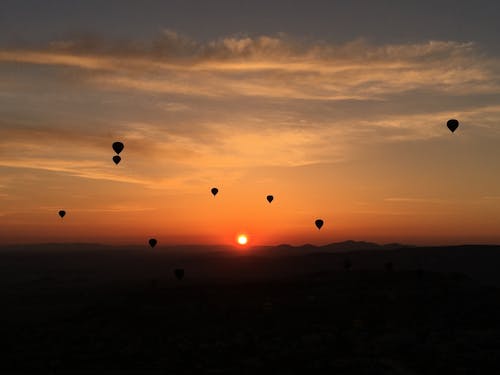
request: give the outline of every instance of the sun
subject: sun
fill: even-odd
[[[244,244],[245,246],[248,242],[248,238],[247,235],[243,234],[239,234],[241,235],[238,235],[237,239],[237,243],[243,246]]]

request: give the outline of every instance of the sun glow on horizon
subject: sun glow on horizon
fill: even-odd
[[[242,246],[247,244],[248,243],[248,239],[247,235],[243,234],[239,234],[237,238],[237,243]]]
[[[118,36],[98,29],[97,46],[87,46],[87,39],[74,34],[58,38],[36,23],[47,36],[24,42],[0,43],[0,244],[61,243],[147,244],[149,237],[156,237],[161,245],[224,245],[242,255],[262,246],[324,244],[342,239],[389,243],[395,242],[429,246],[462,243],[500,243],[500,176],[497,162],[500,158],[500,54],[486,52],[486,47],[447,33],[428,41],[428,29],[421,37],[366,40],[354,29],[355,40],[346,35],[338,40],[310,34],[308,27],[288,35],[257,27],[248,35],[237,27],[210,35],[199,34],[198,25],[193,24],[193,37],[172,30]],[[57,88],[48,96],[39,97],[43,87]]]

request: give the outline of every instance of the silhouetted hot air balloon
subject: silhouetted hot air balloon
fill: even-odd
[[[451,132],[453,132],[458,128],[459,124],[458,120],[455,119],[451,119],[447,121],[447,126]]]
[[[115,164],[118,165],[120,163],[121,159],[121,157],[117,155],[114,155],[116,156],[112,156],[114,157],[112,158]]]
[[[266,198],[269,203],[271,203],[273,201],[274,197],[271,195],[267,195],[267,196]]]
[[[114,142],[112,145],[113,150],[117,153],[115,154],[120,154],[124,148],[124,144],[121,142]]]
[[[184,276],[184,269],[175,269],[174,272],[175,277],[179,280],[182,280]]]
[[[66,211],[62,210],[61,209],[58,213],[61,218],[62,218],[66,215]]]
[[[154,248],[156,246],[157,242],[157,240],[153,238],[151,238],[150,240],[149,238],[149,242],[148,240],[150,246],[152,247],[150,248]]]
[[[316,221],[315,219],[315,224],[319,231],[320,228],[321,230],[322,225],[323,227],[324,221],[321,219],[317,219]]]
[[[217,196],[218,190],[218,189],[214,187],[211,189],[211,192],[215,198],[216,194]]]

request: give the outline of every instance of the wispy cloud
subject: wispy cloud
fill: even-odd
[[[228,37],[201,43],[171,31],[166,31],[152,42],[116,42],[97,37],[58,41],[36,49],[0,49],[0,72],[6,79],[10,101],[0,105],[4,117],[0,125],[0,166],[60,172],[84,178],[119,181],[157,188],[172,186],[185,187],[196,181],[209,181],[214,175],[237,179],[240,174],[239,169],[269,166],[291,167],[344,161],[367,145],[439,138],[445,133],[436,131],[449,117],[459,117],[463,123],[482,128],[492,136],[499,136],[500,106],[490,104],[500,95],[500,64],[474,44],[447,41],[394,45],[372,45],[362,40],[341,44],[307,40],[296,40],[285,35],[252,37]],[[111,169],[110,142],[119,139],[126,143],[125,158],[130,156],[127,175]],[[467,106],[453,104],[458,97],[468,97]],[[47,92],[46,84],[61,83],[56,89]],[[441,101],[448,103],[445,109],[434,104]],[[40,74],[39,67],[50,67]],[[22,73],[34,71],[28,77]]]
[[[64,173],[79,177],[91,179],[116,181],[121,182],[139,184],[146,184],[147,182],[142,179],[114,174],[105,171],[110,169],[104,167],[104,162],[99,162],[88,160],[75,160],[45,159],[37,157],[35,158],[2,159],[0,162],[1,167],[19,168],[28,169],[33,169]]]
[[[103,40],[96,40],[91,43],[83,41],[68,41],[58,42],[39,50],[0,50],[0,61],[70,67],[95,72],[85,79],[91,84],[107,88],[134,90],[156,93],[168,93],[222,97],[238,95],[277,98],[293,98],[310,100],[383,99],[384,95],[424,88],[439,92],[453,92],[458,90],[478,93],[499,92],[497,62],[480,54],[473,43],[465,43],[436,41],[420,44],[373,46],[361,40],[341,45],[334,45],[321,42],[296,41],[284,36],[273,37],[263,36],[254,38],[244,37],[238,38],[232,37],[201,43],[168,31],[159,38],[149,44],[131,42],[114,44]]]
[[[192,236],[193,226],[179,227],[179,222],[197,220],[200,228],[233,226],[235,221],[262,220],[262,225],[300,231],[303,224],[295,215],[311,218],[322,214],[335,235],[344,228],[376,228],[386,226],[391,233],[397,228],[427,227],[430,234],[444,222],[457,229],[473,220],[495,232],[498,221],[498,175],[495,162],[500,156],[500,62],[474,43],[450,41],[379,45],[360,40],[339,44],[279,35],[250,37],[241,35],[200,42],[171,31],[166,31],[150,42],[118,41],[97,37],[58,41],[35,48],[0,48],[0,198],[3,229],[18,223],[23,231],[28,220],[41,229],[39,218],[49,212],[56,220],[60,204],[83,218],[94,218],[98,212],[113,214],[129,226],[159,226]],[[116,140],[125,142],[121,165],[113,165],[111,143]],[[261,213],[253,198],[263,202],[268,189],[277,199]],[[448,118],[459,118],[461,126],[452,136],[445,125]],[[220,187],[221,195],[204,206],[212,185]]]
[[[387,202],[406,203],[439,203],[446,202],[442,199],[425,198],[409,197],[392,197],[388,198],[386,198],[383,200]]]

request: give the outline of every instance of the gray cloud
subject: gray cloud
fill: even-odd
[[[498,92],[498,74],[497,63],[494,59],[486,57],[473,43],[434,41],[418,44],[374,46],[361,40],[340,45],[334,45],[323,42],[297,41],[285,36],[232,37],[201,43],[168,31],[149,44],[129,42],[110,42],[99,39],[55,42],[46,48],[39,50],[0,50],[0,61],[72,67],[97,72],[92,77],[91,82],[107,87],[139,90],[156,93],[176,93],[186,95],[229,96],[237,95],[320,100],[382,98],[387,94],[426,88],[442,92]]]

